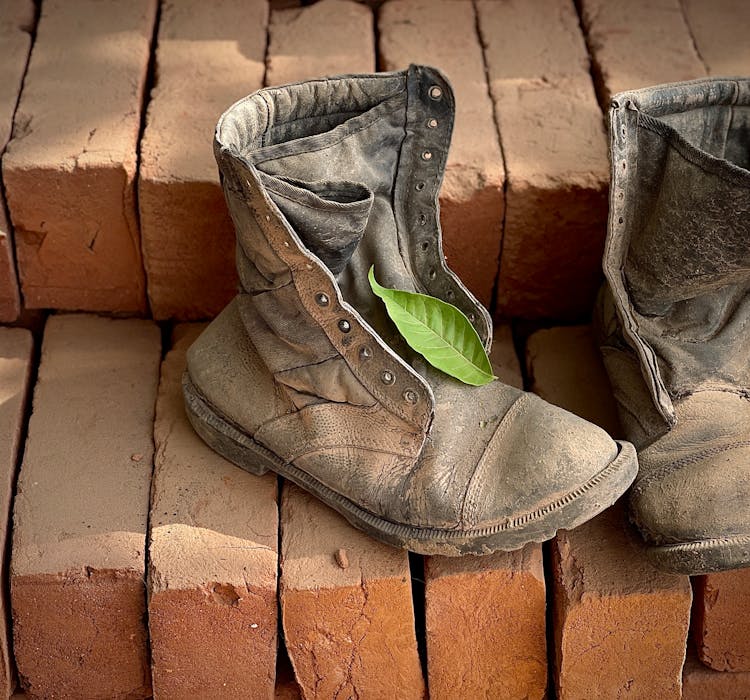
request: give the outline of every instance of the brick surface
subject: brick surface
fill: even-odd
[[[681,0],[631,0],[625,3],[614,0],[578,0],[581,10],[581,19],[591,53],[593,71],[602,108],[608,109],[611,96],[619,92],[664,83],[703,77],[705,68],[694,48],[693,41],[682,11]],[[715,8],[714,3],[707,3],[707,7]]]
[[[3,59],[0,63],[0,156],[4,151],[11,134],[13,119],[31,46],[31,32],[33,28],[35,11],[32,0],[0,0],[0,55]],[[15,263],[15,258],[11,225],[6,213],[6,205],[2,188],[0,188],[0,322],[14,322],[20,313],[20,298]]]
[[[694,609],[693,632],[699,657],[708,666],[719,671],[750,672],[750,634],[748,630],[748,622],[750,618],[750,569],[741,569],[698,577],[694,581],[694,590],[696,598]]]
[[[197,436],[184,413],[181,380],[185,365],[185,351],[203,328],[183,325],[176,328],[174,345],[162,365],[154,434],[156,453],[151,502],[149,558],[149,621],[154,695],[160,698],[267,698],[273,695],[277,644],[277,565],[278,517],[275,475],[254,476],[221,458]]]
[[[698,52],[709,74],[717,76],[745,76],[750,74],[750,43],[747,38],[750,34],[750,5],[744,0],[718,0],[708,3],[703,0],[681,0],[681,4]]]
[[[13,138],[3,159],[3,172],[9,208],[15,231],[19,270],[25,306],[133,313],[145,311],[144,278],[141,261],[134,192],[141,108],[156,6],[156,0],[50,0],[43,5],[38,30],[14,124]]]
[[[237,100],[262,87],[268,11],[266,0],[227,0],[218,4],[187,0],[165,2],[162,7],[156,53],[156,83],[148,109],[147,123],[142,144],[139,183],[139,204],[144,257],[151,308],[155,318],[201,319],[216,315],[236,293],[237,278],[234,263],[234,231],[222,194],[212,148],[214,128],[221,113]]]
[[[688,647],[688,653],[683,672],[683,687],[682,700],[750,700],[750,673],[746,672],[726,673],[710,669],[700,662],[692,647]]]
[[[349,525],[343,518],[316,499],[293,485],[286,484],[283,491],[281,514],[281,581],[280,592],[283,626],[287,650],[304,697],[423,698],[424,686],[417,650],[407,553],[376,541]]]
[[[47,321],[27,440],[15,499],[11,570],[11,593],[15,656],[23,686],[33,697],[147,697],[150,692],[146,626],[145,545],[153,451],[152,431],[160,355],[159,329],[147,321],[114,321],[89,315],[53,316]]]
[[[375,71],[375,49],[372,11],[364,5],[346,0],[321,0],[307,7],[272,11],[269,29],[269,45],[267,62],[266,85],[277,85],[335,74],[369,72]]]
[[[31,334],[26,329],[0,328],[0,551],[6,551],[9,529],[10,512],[26,404],[33,345]],[[0,596],[0,619],[3,623],[0,635],[0,696],[7,697],[13,692],[14,680],[10,643],[12,632],[8,624],[10,606],[6,596],[8,573],[6,562],[4,558],[0,564],[0,578],[2,585]]]
[[[471,698],[544,698],[547,685],[547,668],[545,619],[546,597],[541,545],[532,543],[521,550],[478,557],[425,557],[427,666],[430,697],[434,699]],[[504,382],[520,388],[523,383],[509,325],[495,327],[491,358],[495,374]]]
[[[608,171],[607,148],[602,120],[588,71],[586,50],[573,4],[567,0],[546,0],[531,3],[477,0],[478,20],[505,159],[507,178],[505,224],[498,285],[497,316],[504,317],[579,319],[589,315],[601,278],[601,258],[606,227]]]
[[[555,648],[555,678],[559,700],[598,698],[680,698],[682,667],[684,662],[692,595],[688,577],[666,574],[652,567],[625,527],[625,516],[621,505],[616,505],[577,529],[559,532],[551,547],[553,570],[553,617]],[[535,333],[528,341],[529,372],[534,381],[533,390],[544,398],[563,407],[577,410],[594,421],[601,414],[606,422],[612,415],[612,399],[601,361],[587,332],[579,328],[557,328]],[[588,369],[585,393],[575,379],[582,365]]]
[[[483,304],[489,306],[498,269],[500,245],[503,224],[505,171],[486,78],[483,55],[477,31],[475,10],[472,3],[449,0],[390,0],[381,7],[378,17],[380,59],[384,70],[404,69],[412,62],[435,66],[441,70],[452,83],[456,101],[456,115],[450,151],[440,198],[444,251],[449,264]]]

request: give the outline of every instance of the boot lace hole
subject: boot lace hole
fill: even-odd
[[[442,97],[443,91],[439,86],[435,85],[430,88],[429,93],[430,98],[434,100],[438,100]]]
[[[422,153],[422,159],[426,161],[430,161],[431,160],[433,155],[431,151],[427,150]]]
[[[373,355],[372,349],[368,346],[362,346],[359,350],[359,356],[360,360],[365,361],[370,359]]]
[[[471,313],[468,316],[469,321],[472,323],[474,323],[476,319],[475,314]]]
[[[437,127],[438,125],[438,120],[434,118],[431,118],[427,120],[427,127],[433,129]]]
[[[425,225],[427,222],[427,216],[423,213],[419,215],[419,221],[420,225]]]
[[[403,397],[406,402],[410,404],[416,404],[419,398],[417,393],[414,389],[408,388],[403,393]]]
[[[446,293],[446,297],[449,299],[453,299],[455,295],[453,291],[454,290],[448,290]]]
[[[418,182],[415,187],[416,191],[420,191],[424,190],[425,186],[425,183],[423,182]]]
[[[351,330],[351,325],[349,321],[345,319],[338,320],[338,326],[339,330],[343,333],[349,333]]]
[[[619,217],[618,222],[619,224],[623,224],[624,220],[623,217]]]
[[[315,300],[318,305],[322,307],[328,306],[330,302],[329,298],[325,293],[319,293],[315,295]]]
[[[380,375],[381,380],[384,384],[388,385],[392,385],[395,381],[395,376],[391,371],[387,370],[383,370]]]
[[[431,268],[428,273],[430,279],[433,280],[436,278],[436,270],[433,268]]]
[[[429,242],[427,241],[422,241],[420,245],[421,250],[425,252],[428,250],[429,246]]]

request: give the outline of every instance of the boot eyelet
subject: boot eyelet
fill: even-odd
[[[421,242],[420,247],[423,252],[425,252],[428,250],[429,246],[429,241],[425,241],[427,240]]]
[[[427,150],[422,153],[422,156],[421,156],[423,160],[428,161],[432,159],[432,152],[428,150]]]
[[[427,216],[423,213],[422,212],[419,216],[419,224],[421,225],[425,225],[427,222]]]
[[[416,404],[419,398],[418,393],[413,389],[409,388],[404,391],[402,395],[405,401],[410,404]]]
[[[326,294],[322,293],[318,293],[315,297],[315,301],[319,306],[324,307],[328,306],[330,302],[329,298]]]
[[[418,191],[420,191],[424,190],[425,186],[425,183],[420,181],[415,185],[415,189]]]
[[[446,297],[449,299],[453,299],[455,295],[453,290],[448,290],[446,293]]]
[[[436,277],[436,270],[433,268],[431,268],[428,273],[429,278],[433,281]]]
[[[359,357],[361,361],[365,361],[371,359],[373,355],[372,349],[368,346],[364,345],[359,348]]]
[[[431,118],[427,120],[427,127],[433,129],[437,127],[438,125],[438,120],[434,118]]]
[[[469,320],[472,324],[474,323],[476,319],[475,314],[471,313],[467,315]]]
[[[430,88],[429,93],[430,98],[434,100],[438,100],[442,97],[443,91],[439,86],[435,85]]]
[[[388,385],[392,385],[395,381],[395,376],[391,371],[387,370],[383,370],[380,375],[381,380],[384,384]]]
[[[338,320],[338,326],[339,330],[343,333],[349,333],[351,330],[351,325],[349,321],[345,319]]]

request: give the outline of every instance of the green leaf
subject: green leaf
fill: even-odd
[[[430,364],[464,383],[476,386],[487,384],[496,378],[492,373],[491,365],[477,332],[463,313],[454,306],[431,296],[400,290],[387,289],[378,284],[374,275],[374,266],[370,267],[368,278],[373,292],[384,301],[389,316],[410,347],[421,354]]]

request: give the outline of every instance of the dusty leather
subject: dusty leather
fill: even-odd
[[[373,263],[381,285],[430,294],[459,306],[474,325],[487,349],[492,341],[489,314],[446,266],[441,244],[437,198],[447,156],[454,111],[451,87],[436,70],[414,65],[404,72],[330,78],[263,90],[236,103],[221,117],[216,132],[215,151],[229,208],[235,224],[241,292],[188,351],[188,369],[193,382],[209,402],[256,441],[368,511],[398,524],[463,530],[497,524],[538,509],[592,481],[616,456],[618,447],[604,431],[533,396],[497,382],[481,387],[469,387],[430,367],[404,343],[367,283],[367,271]]]
[[[750,534],[750,297],[750,79],[704,79],[615,95],[610,114],[612,173],[609,228],[603,265],[608,284],[598,307],[603,356],[613,385],[626,435],[638,448],[640,470],[631,494],[632,516],[652,544],[684,543]]]

